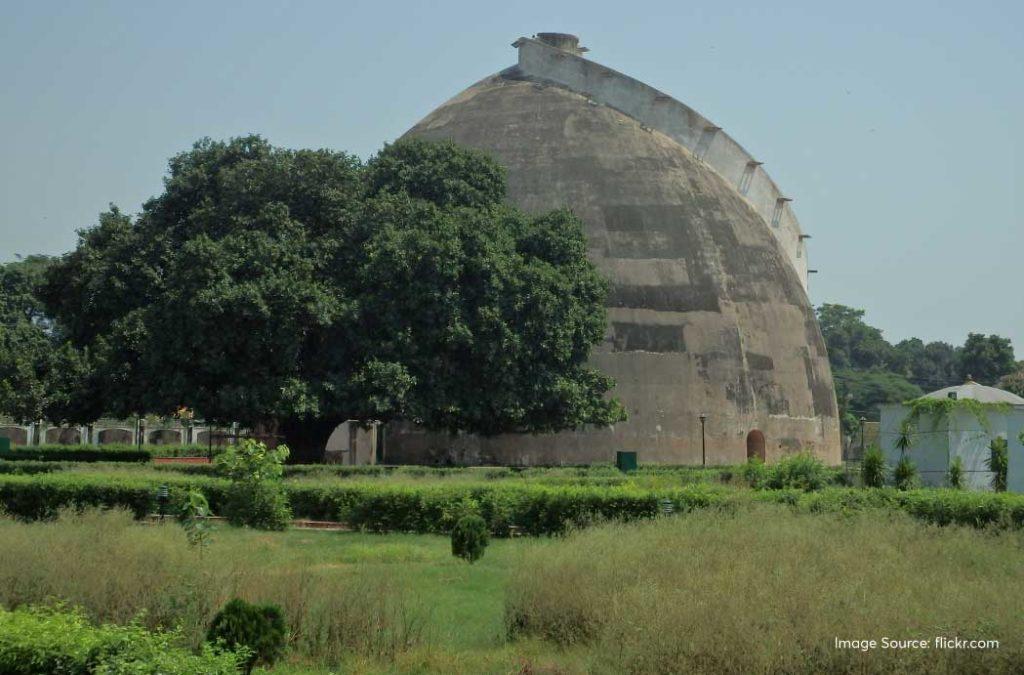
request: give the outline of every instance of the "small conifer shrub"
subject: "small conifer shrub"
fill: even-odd
[[[457,557],[462,558],[472,563],[481,558],[489,542],[489,534],[486,521],[478,515],[465,515],[457,521],[451,533],[452,554]]]
[[[234,651],[247,650],[249,658],[245,665],[248,674],[256,664],[271,665],[283,654],[287,637],[286,625],[280,608],[271,604],[258,605],[236,598],[227,603],[214,618],[207,633],[207,641],[215,644],[219,644]]]

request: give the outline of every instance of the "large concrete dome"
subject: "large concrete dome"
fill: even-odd
[[[611,428],[590,428],[550,435],[454,436],[430,433],[407,424],[389,425],[384,449],[386,462],[449,461],[494,464],[565,464],[612,460],[617,449],[638,451],[641,461],[700,464],[704,445],[708,463],[737,463],[754,453],[771,460],[790,452],[808,449],[832,464],[841,459],[837,408],[825,347],[805,290],[806,261],[804,238],[787,202],[761,167],[734,141],[691,109],[637,81],[585,59],[572,36],[542,33],[539,38],[518,40],[519,64],[477,83],[424,118],[408,134],[429,139],[447,139],[492,153],[508,170],[509,199],[531,213],[569,206],[585,223],[591,258],[611,282],[607,338],[592,354],[592,363],[616,379],[615,394],[627,408],[630,419]]]

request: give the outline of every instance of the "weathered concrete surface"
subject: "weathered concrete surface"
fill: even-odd
[[[706,436],[708,463],[743,462],[748,432],[757,429],[765,434],[767,460],[801,449],[811,450],[832,464],[840,461],[839,427],[831,376],[823,342],[798,271],[769,224],[739,189],[675,139],[612,106],[515,66],[474,85],[429,115],[408,133],[422,138],[447,139],[491,152],[508,168],[510,200],[531,213],[569,206],[586,224],[591,258],[612,281],[607,339],[592,356],[592,362],[617,380],[615,394],[625,403],[631,419],[615,427],[545,435],[508,435],[486,438],[425,433],[408,425],[388,426],[384,462],[445,461],[521,464],[611,461],[616,450],[638,450],[642,462],[691,463],[701,462],[700,412],[707,413]],[[568,52],[551,59],[584,60]]]
[[[589,100],[616,109],[645,126],[662,132],[693,153],[695,157],[718,173],[740,193],[770,226],[770,230],[796,270],[803,286],[807,287],[807,260],[804,234],[789,204],[792,199],[784,195],[760,163],[725,131],[687,105],[631,77],[577,55],[571,47],[556,48],[541,40],[521,38],[514,44],[518,50],[517,73],[533,80],[554,84],[581,94]],[[553,35],[541,33],[538,37]]]

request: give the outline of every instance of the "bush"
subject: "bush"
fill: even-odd
[[[200,490],[190,489],[186,493],[184,503],[179,512],[179,518],[190,545],[202,551],[209,542],[209,518],[211,514],[208,501]]]
[[[893,477],[895,485],[899,490],[907,490],[911,489],[917,485],[918,473],[916,465],[912,462],[908,456],[904,455],[900,459],[894,468],[893,473]]]
[[[283,473],[283,464],[289,453],[285,445],[270,450],[264,443],[247,438],[242,443],[230,447],[217,458],[217,468],[232,481],[222,513],[233,525],[247,525],[258,529],[275,530],[286,529],[292,517],[291,509],[281,481]]]
[[[872,445],[866,450],[861,463],[861,474],[863,486],[877,488],[884,486],[886,477],[886,468],[884,456],[881,450],[876,446]]]
[[[478,515],[466,515],[459,519],[452,530],[451,537],[452,556],[464,559],[471,563],[481,559],[489,542],[488,529],[486,522]]]
[[[986,466],[993,474],[991,480],[991,485],[994,491],[1001,492],[1005,492],[1007,488],[1008,462],[1008,443],[1006,438],[998,437],[992,440],[990,444],[990,455],[986,462]]]
[[[951,462],[946,476],[948,486],[953,489],[962,489],[964,485],[964,475],[965,471],[961,456],[955,456]]]
[[[227,489],[221,513],[231,525],[252,527],[257,529],[281,531],[287,529],[292,519],[293,515],[287,496],[282,485],[263,482],[235,482]]]
[[[235,598],[227,603],[221,611],[214,617],[207,635],[207,641],[215,645],[220,645],[236,651],[243,647],[250,655],[246,662],[246,672],[250,672],[256,664],[271,665],[283,654],[287,636],[285,622],[280,608],[272,604],[258,605],[248,603],[241,599]]]
[[[830,470],[825,466],[823,462],[809,453],[799,453],[785,456],[776,464],[768,468],[768,475],[764,485],[772,489],[785,489],[790,488],[808,491],[818,490],[829,484],[831,476]]]
[[[759,489],[764,487],[768,477],[768,470],[763,461],[757,457],[751,457],[743,467],[742,472],[742,477],[752,488]]]
[[[151,633],[136,625],[122,626],[109,625],[93,626],[80,611],[61,611],[39,608],[20,608],[11,612],[0,610],[0,671],[6,675],[34,675],[39,673],[86,674],[126,674],[159,673],[163,675],[192,675],[199,673],[214,675],[235,675],[240,661],[239,655],[229,651],[218,652],[206,646],[196,655],[180,645],[180,636],[176,633]]]

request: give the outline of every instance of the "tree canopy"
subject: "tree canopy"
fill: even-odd
[[[434,429],[491,434],[508,431],[549,431],[586,424],[610,424],[624,417],[621,405],[605,396],[614,382],[586,364],[590,349],[604,337],[606,284],[588,259],[581,222],[565,210],[531,217],[504,202],[504,170],[487,156],[446,143],[403,141],[389,146],[366,164],[342,152],[278,149],[257,136],[222,142],[205,140],[171,159],[163,191],[132,218],[113,207],[93,227],[80,232],[78,247],[51,266],[42,294],[50,312],[91,368],[80,384],[89,406],[68,407],[63,417],[85,422],[105,411],[115,414],[169,413],[184,405],[213,422],[278,423],[294,451],[321,450],[333,427],[345,420],[411,419]]]
[[[844,430],[848,433],[855,432],[861,415],[871,420],[878,420],[880,404],[897,403],[920,396],[926,392],[961,383],[970,375],[978,382],[991,385],[1002,382],[1009,388],[1016,387],[1014,353],[1010,340],[996,335],[969,334],[963,346],[957,347],[941,341],[926,343],[918,338],[909,338],[892,345],[884,337],[881,330],[865,323],[863,310],[836,304],[824,304],[816,310],[834,375],[837,397]]]
[[[55,410],[65,407],[71,394],[69,378],[73,379],[80,374],[82,367],[78,353],[59,338],[36,291],[53,259],[46,256],[34,255],[18,261],[0,265],[0,414],[20,421],[33,420],[53,414]]]
[[[1014,352],[1010,339],[994,335],[985,335],[978,333],[969,333],[966,342],[959,352],[957,362],[961,378],[970,377],[981,384],[994,385],[1003,377],[1012,373],[1016,367]]]

